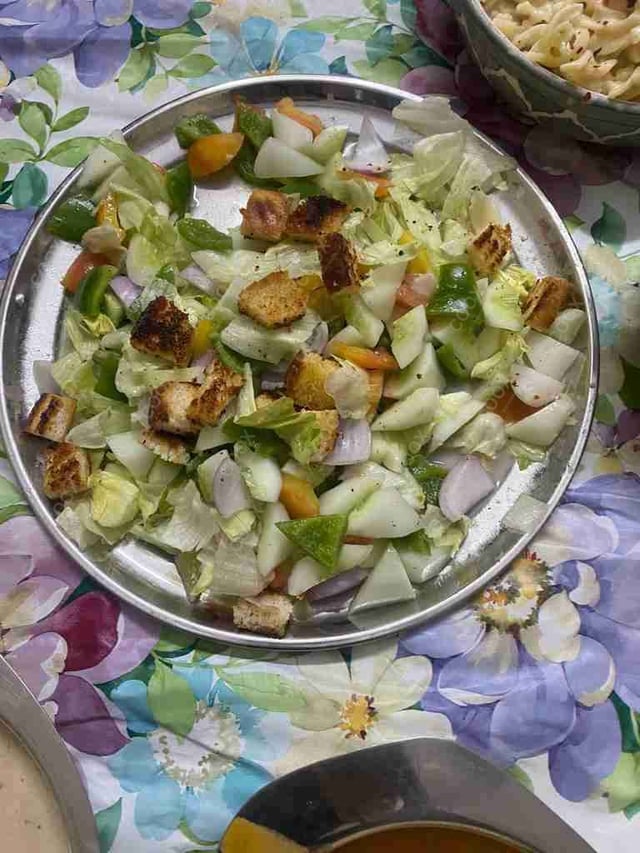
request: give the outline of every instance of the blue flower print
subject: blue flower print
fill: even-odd
[[[124,713],[132,739],[122,750],[108,760],[109,768],[125,792],[136,794],[134,813],[135,825],[143,838],[158,841],[166,839],[184,822],[192,833],[204,842],[218,839],[233,816],[248,798],[272,779],[272,775],[262,764],[284,754],[289,744],[289,722],[284,714],[269,714],[250,705],[218,680],[212,685],[214,669],[210,666],[181,665],[175,662],[172,670],[184,678],[196,701],[195,720],[190,732],[184,737],[158,725],[149,706],[147,684],[136,680],[122,682],[110,696]]]
[[[37,211],[36,207],[29,207],[18,210],[6,207],[0,207],[0,279],[6,278],[11,263],[12,257],[17,251],[31,225]]]
[[[640,504],[640,478],[633,474],[599,476],[568,490],[563,503],[533,545],[535,553],[517,561],[509,575],[485,591],[474,605],[436,623],[415,630],[403,636],[403,652],[432,657],[435,674],[420,704],[426,710],[447,714],[458,742],[505,766],[548,750],[549,775],[557,791],[568,800],[579,801],[591,795],[616,766],[621,747],[616,711],[610,699],[613,690],[633,711],[640,711],[640,671],[636,660],[640,639],[640,597],[635,580],[640,566],[640,551],[637,544],[637,521]]]
[[[127,58],[130,49],[131,27],[129,20],[132,15],[144,26],[159,28],[171,28],[179,26],[186,20],[193,0],[0,0],[0,18],[11,22],[0,25],[1,58],[17,77],[27,76],[33,73],[49,59],[73,53],[76,72],[79,82],[88,87],[97,87],[114,77]]]
[[[218,66],[212,72],[192,82],[199,87],[254,75],[280,73],[329,74],[329,64],[319,53],[325,42],[325,34],[301,30],[289,30],[278,45],[278,27],[272,20],[261,17],[251,17],[241,23],[239,36],[222,29],[212,30],[209,35],[209,49]]]

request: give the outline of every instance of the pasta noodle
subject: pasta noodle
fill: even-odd
[[[482,0],[484,8],[497,28],[532,61],[556,73],[572,83],[615,99],[631,101],[640,100],[640,0],[609,0],[608,4],[601,0],[561,0]]]

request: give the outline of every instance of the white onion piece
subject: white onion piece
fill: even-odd
[[[59,394],[60,389],[52,374],[52,363],[44,360],[34,360],[32,367],[34,380],[40,394],[49,393]]]
[[[333,449],[323,460],[324,464],[337,466],[355,464],[368,460],[371,452],[371,431],[368,422],[364,419],[355,420],[351,419],[340,419],[337,438]]]
[[[196,358],[191,362],[191,367],[201,368],[203,371],[207,368],[213,359],[214,355],[214,352],[211,348],[204,353]]]
[[[318,353],[323,353],[327,345],[329,338],[328,326],[326,322],[323,321],[316,326],[313,332],[305,344],[306,349]]]
[[[223,517],[227,518],[242,510],[250,508],[250,499],[239,467],[234,460],[228,458],[223,460],[216,470],[214,475],[213,492],[214,504]]]
[[[477,458],[468,455],[456,465],[443,480],[439,495],[439,505],[442,512],[450,521],[454,522],[459,520],[476,504],[493,491],[494,487],[494,482]]]
[[[357,591],[357,586],[341,592],[330,597],[324,597],[321,599],[310,600],[308,594],[305,598],[311,611],[314,616],[319,616],[323,614],[332,614],[346,610],[351,603]]]
[[[440,449],[429,456],[429,462],[440,465],[450,471],[463,459],[463,454],[449,449]]]
[[[129,307],[142,292],[142,288],[133,282],[129,277],[122,275],[118,275],[110,280],[110,286],[114,293],[118,297],[125,307]]]
[[[179,272],[180,276],[197,288],[207,293],[211,293],[213,290],[213,283],[206,274],[202,271],[200,267],[195,264],[191,264]]]
[[[548,447],[556,440],[575,408],[575,404],[568,396],[562,396],[548,405],[518,422],[507,425],[506,432],[509,437],[541,447]]]
[[[537,408],[544,406],[556,399],[561,395],[564,389],[564,383],[557,380],[519,362],[513,366],[510,379],[513,392],[524,404]]]
[[[291,360],[284,360],[275,365],[271,365],[260,375],[260,382],[261,390],[267,391],[276,390],[283,388],[285,384],[285,377]]]
[[[352,170],[369,174],[377,174],[388,171],[390,167],[390,160],[383,143],[373,123],[366,115],[363,119],[358,140],[352,152],[344,158],[345,165]]]
[[[269,137],[262,145],[257,155],[254,166],[256,176],[262,178],[283,178],[306,177],[321,174],[324,170],[323,166],[273,137]]]
[[[297,150],[313,142],[313,135],[311,130],[288,116],[275,110],[272,113],[273,133],[274,137],[289,147]]]
[[[562,343],[547,335],[542,334],[530,329],[526,336],[527,350],[526,357],[533,368],[553,378],[560,380],[571,366],[579,354],[577,350]]]
[[[426,305],[435,292],[437,285],[437,281],[435,277],[432,273],[423,273],[421,274],[406,274],[404,281],[417,295],[424,298]]]

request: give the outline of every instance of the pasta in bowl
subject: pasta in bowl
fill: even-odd
[[[488,81],[505,100],[527,119],[580,139],[612,145],[640,145],[640,11],[626,4],[626,0],[582,0],[523,0],[451,0],[470,51]]]

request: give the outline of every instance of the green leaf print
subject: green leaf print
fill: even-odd
[[[204,17],[211,12],[211,4],[207,2],[196,2],[192,7],[190,13],[191,17],[196,19]]]
[[[144,80],[151,69],[153,60],[151,52],[144,47],[132,50],[128,58],[118,76],[118,87],[119,91],[128,91],[134,88]]]
[[[163,625],[161,629],[160,638],[154,648],[154,652],[160,655],[169,657],[178,654],[183,654],[188,650],[195,645],[196,638],[192,635],[167,625]]]
[[[401,0],[400,5],[400,9],[402,20],[406,27],[413,32],[415,31],[417,14],[415,0]]]
[[[335,42],[344,41],[365,41],[372,37],[379,25],[374,22],[363,22],[359,23],[348,23],[336,30],[334,36]]]
[[[372,36],[365,42],[366,54],[367,58],[373,67],[379,62],[392,54],[395,48],[392,25],[387,25],[378,28]]]
[[[177,33],[159,37],[156,45],[158,54],[163,57],[179,59],[187,55],[196,47],[202,43],[202,38],[186,33]]]
[[[402,62],[393,58],[388,58],[382,60],[372,67],[368,61],[364,60],[357,60],[353,64],[357,74],[367,80],[397,86],[401,79],[407,72],[407,66]]]
[[[373,15],[380,20],[386,20],[387,12],[387,0],[363,0],[365,6],[371,13]]]
[[[4,476],[0,475],[0,509],[4,509],[8,507],[12,507],[18,505],[26,505],[26,500],[24,496],[12,482]]]
[[[348,18],[333,16],[327,16],[305,21],[297,25],[295,29],[301,29],[314,32],[321,32],[326,34],[333,35],[342,28],[354,23],[359,19],[355,18]]]
[[[614,249],[619,249],[624,242],[626,237],[626,224],[624,219],[620,213],[612,206],[603,201],[603,207],[601,217],[591,226],[591,236],[596,243],[607,245]]]
[[[89,107],[84,106],[73,109],[57,119],[52,129],[55,132],[59,132],[71,129],[72,128],[85,120],[89,113]]]
[[[43,202],[47,195],[48,181],[46,174],[36,165],[32,163],[26,163],[22,168],[13,181],[12,196],[12,200],[13,204],[16,209],[22,209],[33,206],[40,206]]]
[[[52,97],[57,104],[60,98],[62,90],[62,81],[60,76],[56,69],[49,64],[45,64],[38,69],[34,75],[39,86]]]
[[[234,671],[221,667],[216,669],[219,677],[242,698],[256,707],[273,712],[285,712],[298,711],[306,708],[308,703],[306,695],[294,682],[284,678],[280,675],[261,672]]]
[[[66,140],[52,147],[46,154],[44,159],[61,166],[74,167],[81,163],[98,144],[98,139],[93,137],[77,137],[75,138]]]
[[[301,18],[306,17],[308,13],[304,4],[301,0],[290,0],[289,4],[291,12],[292,17]]]
[[[209,72],[216,64],[212,57],[202,54],[191,54],[183,59],[167,73],[174,77],[185,78],[196,78]]]
[[[166,728],[179,735],[186,736],[191,730],[195,721],[196,701],[187,681],[159,660],[156,660],[155,670],[149,681],[148,688],[148,704],[157,722]]]
[[[612,693],[610,697],[616,711],[620,725],[622,737],[622,752],[635,753],[640,752],[640,734],[639,715],[636,713],[620,699],[616,693]]]
[[[47,136],[47,124],[45,116],[38,104],[31,102],[23,101],[18,120],[20,126],[28,136],[34,139],[41,149],[45,144]]]
[[[619,392],[620,399],[629,409],[640,409],[640,368],[636,367],[621,357],[622,366],[623,366],[624,379],[622,387]]]
[[[108,853],[111,849],[117,833],[120,824],[122,811],[122,800],[119,799],[110,806],[96,813],[95,818],[97,826],[100,853]]]
[[[615,411],[611,402],[607,395],[598,395],[595,411],[595,418],[597,422],[607,425],[614,426],[616,422],[616,418]]]
[[[631,810],[635,813],[640,802],[640,753],[627,753],[623,752],[613,773],[602,782],[602,786],[608,797],[608,804],[610,812],[615,812]]]

